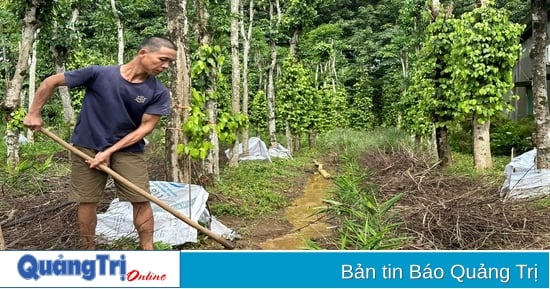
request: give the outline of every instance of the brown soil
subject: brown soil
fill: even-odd
[[[382,200],[403,192],[404,196],[395,208],[398,213],[397,218],[403,222],[399,234],[411,236],[411,240],[402,249],[448,249],[453,250],[476,249],[548,249],[550,230],[550,210],[533,202],[507,202],[498,197],[502,181],[490,181],[488,177],[477,180],[467,177],[449,176],[433,165],[405,151],[397,151],[390,153],[379,152],[366,154],[359,159],[360,165],[370,173],[369,180],[374,182],[379,188]],[[51,178],[41,181],[47,189],[40,193],[33,192],[17,197],[12,194],[8,186],[1,189],[0,223],[7,248],[11,250],[34,250],[53,249],[62,250],[79,249],[79,244],[76,217],[76,204],[67,202],[68,178]],[[236,250],[259,250],[259,243],[288,233],[292,228],[282,217],[284,213],[280,212],[273,216],[244,221],[236,218],[217,216],[223,224],[237,231],[243,238],[234,241]],[[304,177],[295,180],[294,190],[284,193],[290,200],[300,195],[310,174],[314,173],[313,169],[304,173]],[[201,239],[200,244],[186,245],[181,248],[218,249],[224,248],[212,240]],[[165,177],[162,168],[157,166],[158,162],[152,161],[151,178],[161,180]],[[99,210],[105,210],[112,196],[112,191],[108,190]],[[337,165],[334,160],[324,160],[326,170],[337,171]],[[212,193],[209,202],[221,202],[224,198]],[[318,240],[320,244],[334,244],[334,239]],[[326,245],[326,249],[334,249],[330,245]]]

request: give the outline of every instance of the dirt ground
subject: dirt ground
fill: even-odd
[[[550,248],[550,209],[533,202],[514,202],[501,199],[498,191],[503,182],[485,179],[475,181],[471,178],[445,175],[430,163],[422,160],[405,151],[398,151],[389,153],[379,152],[366,154],[359,159],[360,165],[370,172],[371,179],[380,188],[381,200],[399,193],[406,193],[394,209],[398,212],[397,219],[403,222],[399,234],[411,236],[411,240],[400,249],[420,250],[510,249],[541,250]],[[43,192],[14,198],[7,187],[1,189],[0,223],[8,250],[70,250],[79,248],[78,232],[76,222],[76,204],[67,201],[68,179],[62,178],[43,180],[49,189]],[[277,215],[245,222],[235,218],[218,217],[222,223],[238,232],[243,238],[233,241],[237,250],[260,250],[258,244],[285,234],[291,230],[291,226]],[[177,249],[224,249],[211,239]],[[294,191],[284,193],[289,199],[296,198],[304,188],[307,178],[307,174],[303,178],[294,180]],[[164,173],[154,160],[150,168],[152,179],[159,179]],[[106,196],[100,206],[100,211],[107,208],[113,192],[107,189]],[[326,160],[327,169],[337,170],[335,161]],[[318,242],[322,244],[334,244],[330,236]],[[209,202],[221,201],[220,197],[213,194]],[[303,173],[311,174],[314,170]]]

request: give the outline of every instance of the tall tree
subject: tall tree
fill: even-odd
[[[206,111],[208,139],[208,146],[201,148],[207,151],[207,156],[203,161],[203,166],[201,176],[210,177],[219,178],[219,150],[220,152],[219,137],[216,127],[218,122],[218,108],[217,93],[221,62],[219,61],[220,47],[212,44],[212,30],[210,24],[209,2],[204,0],[194,0],[197,20],[194,23],[194,31],[196,39],[200,46],[198,55],[199,61],[193,65],[192,72],[197,75],[202,75],[202,80],[199,86],[194,86],[193,91],[201,95],[205,100],[203,111]]]
[[[523,26],[509,21],[507,10],[493,8],[494,2],[487,0],[482,2],[484,5],[462,15],[455,32],[452,52],[454,89],[463,99],[458,108],[464,113],[472,116],[473,144],[473,157],[476,170],[481,171],[493,167],[490,143],[490,118],[512,108],[506,101],[505,96],[513,89],[512,70],[518,59],[521,51],[520,36],[523,30]]]
[[[546,56],[545,53],[548,39],[547,32],[548,19],[547,12],[547,0],[531,0],[532,27],[533,45],[530,55],[532,59],[534,107],[535,125],[536,134],[535,137],[535,142],[537,150],[537,158],[536,163],[538,169],[550,169],[550,117],[548,109],[547,80]]]
[[[450,166],[452,158],[449,140],[448,126],[454,121],[457,100],[454,94],[449,88],[453,81],[451,75],[452,71],[450,57],[452,46],[451,32],[455,29],[448,9],[446,14],[441,13],[441,6],[438,0],[432,0],[431,5],[431,15],[433,22],[426,28],[426,40],[418,53],[419,55],[414,67],[411,83],[404,98],[400,101],[404,111],[404,126],[417,135],[426,135],[435,129],[435,140],[438,159],[443,167]]]
[[[188,120],[190,103],[190,69],[188,47],[188,35],[187,0],[165,0],[168,22],[168,33],[171,39],[177,45],[177,57],[175,63],[175,67],[170,68],[169,74],[173,105],[171,114],[169,116],[165,135],[166,167],[167,179],[176,182],[190,183],[191,175],[190,167],[191,161],[189,154],[184,154],[181,145],[187,144],[188,140],[187,136],[183,133],[182,128],[183,124]]]
[[[79,9],[75,7],[72,10],[71,16],[69,20],[59,17],[55,17],[50,24],[51,26],[51,38],[47,39],[50,41],[50,52],[51,52],[56,72],[60,73],[65,71],[68,56],[76,41],[77,32],[75,27],[79,16]],[[60,96],[63,109],[64,122],[68,124],[74,124],[75,118],[75,114],[69,90],[66,86],[62,86],[57,88]],[[65,11],[70,7],[65,7],[60,3],[54,10],[54,15],[65,15]],[[69,3],[65,3],[66,6]]]
[[[276,128],[276,109],[275,78],[275,73],[277,61],[277,46],[279,29],[281,22],[281,8],[279,4],[279,0],[269,0],[269,11],[270,27],[269,31],[270,55],[270,63],[268,68],[267,91],[268,124],[269,142],[269,147],[274,149],[277,145]]]
[[[446,82],[448,81],[449,76],[447,68],[448,64],[446,57],[450,50],[450,46],[449,39],[443,36],[448,30],[449,25],[445,16],[440,18],[440,4],[439,0],[432,0],[431,9],[432,18],[436,20],[434,24],[436,28],[433,41],[437,43],[439,39],[443,40],[440,47],[435,49],[440,53],[435,60],[435,67],[433,79],[436,84],[437,82],[435,98],[437,101],[445,97]],[[439,109],[440,104],[435,106],[439,108],[432,109],[431,114],[435,124],[435,140],[438,158],[442,167],[450,166],[452,159],[449,141],[448,126],[447,122],[449,118],[445,111]],[[442,19],[442,22],[437,23],[437,18]]]
[[[241,37],[243,40],[242,65],[242,112],[244,116],[248,118],[249,96],[249,85],[248,81],[249,73],[249,62],[250,50],[252,38],[252,34],[254,15],[254,0],[249,0],[248,15],[248,27],[249,28],[245,29],[244,5],[244,1],[241,1],[241,6],[240,17],[241,15],[240,28]],[[248,128],[244,128],[241,135],[241,140],[243,148],[242,153],[243,156],[249,156],[249,145],[248,141],[249,137],[249,132]]]
[[[121,19],[121,14],[116,5],[116,0],[110,0],[110,3],[113,14],[116,21],[117,30],[118,48],[117,60],[118,64],[123,64],[124,62],[124,30],[123,25]]]
[[[231,38],[231,57],[232,61],[231,68],[232,66],[231,91],[231,110],[232,114],[240,113],[240,82],[241,78],[240,73],[239,41],[239,22],[240,0],[230,0],[231,22],[231,32],[230,30]],[[239,142],[237,137],[236,140],[232,146],[232,153],[229,162],[229,167],[237,167],[239,159]],[[239,133],[235,128],[235,134]],[[249,140],[243,140],[247,142]]]
[[[39,42],[38,37],[40,32],[40,28],[36,30],[36,35],[33,37],[37,40],[33,42],[32,48],[31,55],[29,63],[29,69],[28,102],[28,106],[29,110],[34,99],[36,87],[36,81],[37,59],[37,47]],[[33,130],[27,129],[27,141],[34,142],[33,134]],[[20,100],[22,101],[21,106],[24,107],[24,97]]]
[[[8,123],[11,123],[21,105],[21,93],[28,66],[29,57],[36,32],[42,24],[40,13],[42,6],[46,4],[44,0],[33,0],[26,3],[24,10],[23,25],[23,30],[20,45],[18,60],[13,77],[9,83],[6,93],[6,97],[3,106],[6,113]],[[7,162],[11,165],[15,165],[19,163],[19,148],[18,143],[20,127],[10,125],[6,131],[6,140],[8,151]]]

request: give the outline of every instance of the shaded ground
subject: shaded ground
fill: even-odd
[[[456,250],[479,249],[548,249],[550,242],[550,209],[539,202],[505,201],[499,197],[499,190],[503,180],[492,181],[488,178],[474,180],[468,177],[452,177],[443,174],[428,163],[416,158],[407,151],[400,151],[389,154],[374,153],[366,154],[360,162],[373,169],[373,179],[380,188],[382,196],[389,197],[401,192],[407,192],[396,208],[400,211],[398,218],[404,223],[402,227],[403,233],[412,236],[412,241],[402,249],[441,249]]]
[[[412,236],[412,240],[401,249],[548,249],[550,233],[550,210],[533,202],[506,202],[499,198],[498,191],[502,182],[485,179],[475,181],[467,177],[452,177],[443,174],[429,163],[417,158],[404,150],[388,154],[380,152],[365,154],[358,162],[369,171],[372,179],[380,189],[381,198],[389,197],[402,192],[407,192],[396,208],[399,212],[398,217],[403,223],[401,234]],[[8,249],[26,250],[58,249],[63,250],[80,248],[77,233],[75,204],[65,201],[68,190],[68,178],[42,180],[48,189],[44,192],[14,198],[7,187],[1,189],[0,222]],[[289,232],[293,227],[281,217],[284,213],[280,212],[271,217],[245,221],[223,217],[218,217],[225,225],[236,230],[243,238],[235,241],[236,249],[260,249],[259,244],[269,239],[276,238]],[[313,169],[302,178],[293,180],[295,190],[282,193],[290,199],[297,198]],[[221,245],[209,240],[201,242],[200,247],[191,244],[190,248],[213,249],[222,249]],[[162,180],[164,173],[152,161],[151,174],[153,179]],[[108,190],[99,210],[106,210],[113,192]],[[210,202],[223,202],[223,197],[212,193]],[[335,170],[333,161],[325,160],[325,168]],[[331,240],[323,240],[319,243],[331,244]]]

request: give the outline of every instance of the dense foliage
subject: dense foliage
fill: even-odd
[[[293,133],[298,134],[313,129],[320,133],[339,127],[366,129],[382,126],[401,126],[417,134],[430,134],[433,125],[450,125],[464,117],[464,113],[476,111],[489,117],[506,108],[502,95],[509,87],[510,71],[519,48],[513,45],[508,49],[495,43],[516,43],[523,26],[513,26],[509,32],[502,32],[508,21],[521,22],[527,19],[529,5],[524,1],[496,1],[494,6],[480,11],[478,1],[470,0],[452,1],[454,10],[437,19],[431,19],[429,11],[431,1],[415,0],[285,1],[280,0],[281,23],[277,30],[271,22],[269,13],[276,13],[275,1],[255,1],[249,75],[250,127],[253,132],[265,133],[267,118],[265,104],[267,68],[270,60],[269,40],[276,40],[278,55],[276,69],[276,95],[278,130],[282,131],[287,120]],[[42,28],[38,34],[36,82],[55,72],[52,53],[54,49],[65,58],[65,69],[74,69],[92,64],[116,64],[118,46],[116,18],[120,18],[124,33],[125,60],[130,59],[143,36],[166,35],[166,20],[165,2],[161,0],[116,0],[116,13],[108,1],[74,0],[60,0],[49,3],[41,12]],[[13,75],[21,32],[22,18],[27,2],[11,0],[0,5],[0,48],[0,102]],[[206,1],[210,19],[207,26],[212,37],[211,46],[220,48],[212,61],[221,76],[230,74],[230,61],[219,62],[215,59],[229,58],[230,13],[228,2]],[[218,77],[215,85],[220,123],[217,129],[229,144],[236,136],[229,132],[236,127],[246,127],[247,119],[243,116],[230,114],[230,77]],[[205,78],[197,70],[210,62],[193,57],[193,96],[197,106],[202,108],[208,96],[204,87]],[[190,52],[197,55],[199,44],[195,2],[188,1],[188,12],[190,16]],[[55,98],[45,106],[44,120],[50,125],[63,126],[59,99]],[[194,109],[190,117],[197,127],[186,126],[186,132],[194,135],[207,132],[203,111]],[[73,106],[77,112],[83,92],[72,91]],[[497,81],[483,86],[472,86],[481,76]],[[296,55],[288,53],[294,33],[298,36]],[[480,19],[486,20],[484,28],[477,25]],[[248,10],[243,8],[243,19],[248,19]],[[442,7],[449,7],[450,1],[441,1]],[[26,100],[22,102],[23,112],[27,105]],[[243,7],[247,7],[249,1],[243,1]],[[200,157],[205,152],[192,154]],[[493,42],[481,43],[490,38]]]

